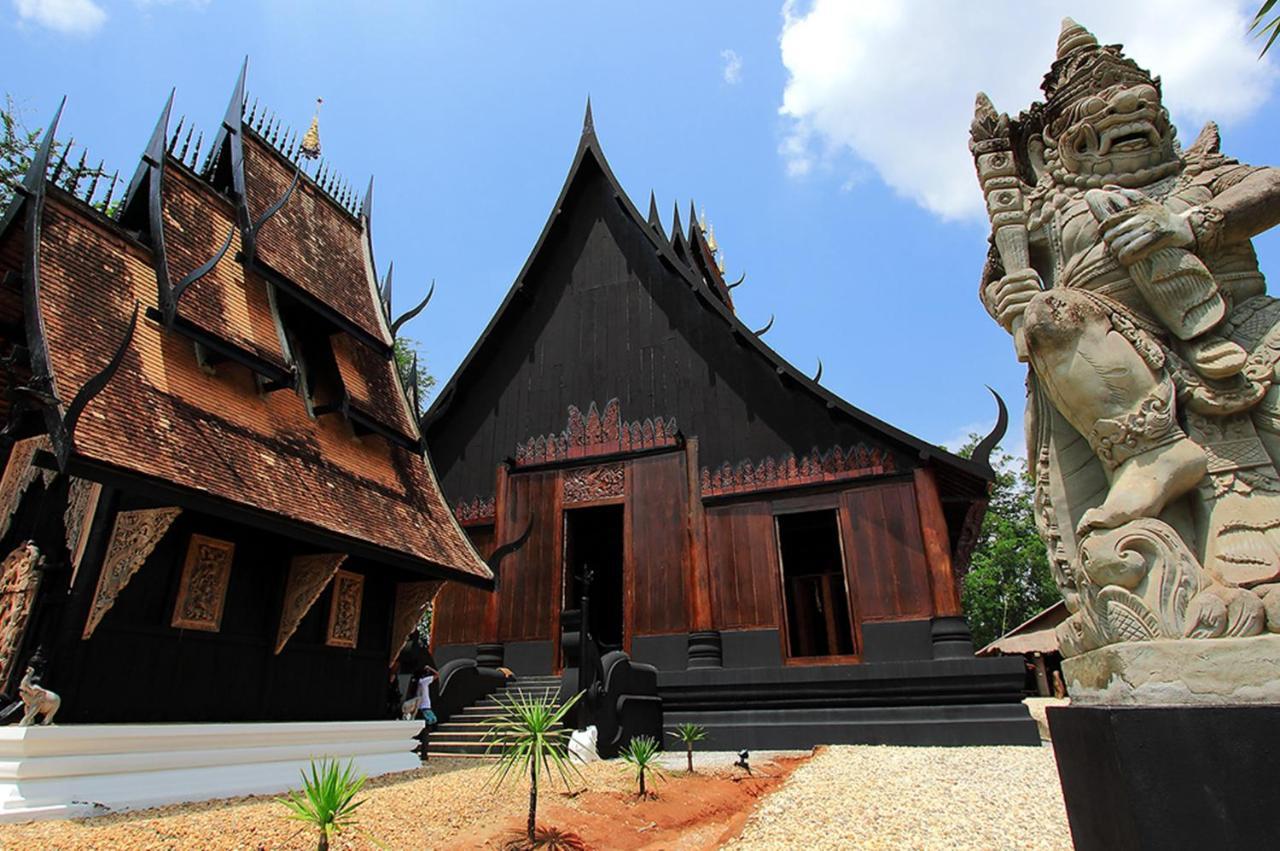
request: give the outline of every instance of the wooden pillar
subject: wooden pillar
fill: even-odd
[[[928,468],[918,468],[913,472],[917,507],[925,552],[929,570],[933,613],[933,617],[952,617],[962,615],[959,585],[952,569],[946,520],[943,512],[934,471]]]
[[[705,514],[700,494],[697,438],[686,438],[685,447],[685,460],[689,487],[688,530],[689,564],[687,599],[687,623],[690,633],[713,630],[709,569],[706,542]]]
[[[506,509],[508,498],[508,471],[505,464],[500,464],[497,469],[495,480],[495,502],[493,547],[498,547],[509,539],[509,524],[506,514]],[[495,589],[487,598],[480,644],[496,644],[498,640],[498,609],[500,590]]]

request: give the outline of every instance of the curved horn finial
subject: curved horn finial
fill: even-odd
[[[818,359],[818,364],[816,373],[813,377],[813,382],[816,383],[820,382],[823,372],[823,363],[820,357]]]
[[[433,296],[435,288],[435,281],[433,280],[428,293],[422,302],[399,317],[391,325],[391,334],[393,338],[397,335],[400,327],[420,313],[427,305]]]
[[[384,278],[380,295],[383,310],[389,323],[391,319],[392,286],[394,267],[394,260],[388,264],[387,272]]]
[[[298,185],[302,171],[300,163],[296,168],[294,176],[289,186],[280,198],[268,208],[264,212],[250,227],[250,233],[255,236],[262,226],[285,205]]]
[[[1004,400],[994,389],[989,386],[987,388],[994,397],[998,407],[998,415],[996,424],[990,433],[980,441],[972,453],[971,460],[988,469],[993,469],[991,465],[991,454],[1004,436],[1008,425],[1008,412]]]
[[[531,511],[524,531],[514,540],[497,547],[486,561],[487,565],[496,576],[500,564],[503,559],[521,549],[530,536],[536,517],[536,512]]]
[[[175,319],[179,300],[188,287],[210,272],[218,264],[228,251],[235,233],[236,225],[233,221],[221,247],[211,258],[181,279],[177,284],[173,286],[171,294],[163,308],[165,325],[170,327]]]
[[[727,289],[731,290],[741,285],[745,281],[746,273],[745,270],[737,281],[726,285]]]
[[[63,438],[56,447],[56,453],[59,469],[65,472],[74,437],[76,425],[87,404],[102,391],[118,369],[134,337],[141,302],[135,302],[135,306],[124,337],[110,360],[102,370],[90,377],[76,394],[67,408],[63,421]]]
[[[770,318],[766,325],[753,333],[757,336],[762,336],[770,330],[774,324],[775,318],[774,314],[771,314]]]

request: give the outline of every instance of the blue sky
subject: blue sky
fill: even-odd
[[[777,316],[767,342],[804,371],[825,363],[823,383],[851,402],[928,440],[951,441],[992,421],[989,383],[1019,410],[1023,378],[1006,335],[991,322],[975,298],[987,231],[964,145],[973,92],[984,87],[1009,112],[1027,106],[1051,60],[1060,16],[1072,13],[1107,42],[1124,41],[1137,60],[1160,75],[1184,144],[1210,116],[1220,121],[1226,152],[1252,163],[1279,163],[1275,60],[1260,63],[1245,31],[1253,2],[1168,0],[1158,3],[989,3],[978,16],[967,2],[902,2],[495,3],[128,0],[0,0],[8,73],[3,83],[34,125],[45,122],[63,93],[69,97],[62,132],[129,175],[171,86],[177,88],[176,110],[213,134],[243,56],[250,56],[249,90],[296,128],[305,129],[317,95],[325,99],[320,125],[325,157],[356,187],[375,175],[374,236],[380,272],[394,259],[398,308],[408,307],[436,278],[437,296],[405,332],[422,343],[438,380],[450,376],[501,300],[544,224],[574,153],[588,93],[604,150],[627,191],[643,211],[652,188],[665,217],[694,198],[713,224],[731,277],[748,274],[735,299],[740,316],[754,328]],[[1280,275],[1280,235],[1258,239],[1264,271]]]

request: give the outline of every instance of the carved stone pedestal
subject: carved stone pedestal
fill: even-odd
[[[1061,667],[1074,705],[1207,705],[1280,704],[1280,635],[1268,634],[1254,637],[1205,640],[1188,639],[1129,642],[1110,645],[1064,660]]]
[[[1280,705],[1232,706],[1087,706],[1048,707],[1047,713],[1074,845],[1080,851],[1099,849],[1265,848],[1274,846],[1276,813],[1280,811],[1280,785],[1275,782],[1275,742],[1280,723]]]
[[[697,631],[689,633],[688,644],[688,669],[720,668],[723,666],[723,655],[721,635],[719,631]]]

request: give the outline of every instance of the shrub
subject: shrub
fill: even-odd
[[[355,825],[355,811],[364,801],[356,801],[355,797],[364,785],[366,778],[356,772],[352,760],[342,766],[335,760],[325,759],[318,766],[313,759],[310,765],[310,777],[302,771],[303,788],[301,792],[295,790],[276,800],[290,809],[290,818],[305,822],[319,830],[318,851],[327,851],[330,837],[344,829]]]
[[[634,736],[621,754],[622,758],[634,768],[638,778],[640,797],[646,797],[646,773],[651,773],[660,778],[666,779],[658,764],[658,760],[660,752],[658,741],[652,737],[646,736]]]
[[[693,773],[694,769],[692,760],[694,743],[705,739],[707,735],[707,729],[701,725],[686,721],[667,733],[685,744],[687,755],[687,769],[689,773]]]

